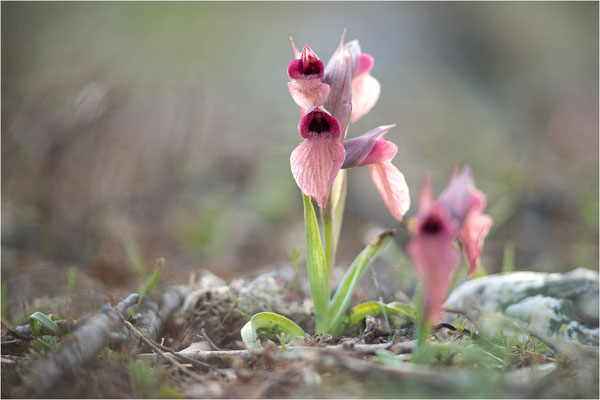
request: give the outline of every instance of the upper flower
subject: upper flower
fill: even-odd
[[[302,52],[300,53],[300,57],[290,62],[288,66],[288,74],[291,79],[317,79],[321,80],[323,78],[324,68],[324,64],[317,56],[308,45],[305,45]]]
[[[292,45],[297,58],[290,62],[287,69],[291,82],[287,83],[291,95],[294,100],[300,107],[307,108],[322,105],[326,102],[330,90],[329,85],[321,82],[324,74],[324,64],[306,44],[301,53],[297,51],[292,40]]]
[[[338,173],[345,158],[345,149],[339,142],[340,132],[340,123],[322,107],[312,107],[300,121],[298,127],[300,133],[304,140],[291,154],[291,170],[297,184],[303,193],[312,197],[321,208],[325,208],[329,194],[330,187]]]

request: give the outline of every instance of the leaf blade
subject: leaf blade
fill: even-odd
[[[362,303],[352,308],[348,322],[348,326],[354,326],[364,319],[366,315],[370,315],[374,316],[383,314],[385,309],[385,314],[401,317],[406,317],[413,321],[416,319],[414,307],[400,302],[394,302],[387,304],[375,301]]]
[[[342,281],[338,287],[329,306],[329,310],[331,331],[337,336],[344,320],[345,312],[351,300],[354,290],[363,274],[371,264],[374,259],[389,241],[393,235],[393,231],[385,231],[374,239],[368,246],[359,253],[346,273]]]
[[[306,258],[308,275],[314,307],[316,323],[315,333],[328,333],[329,329],[329,298],[330,294],[329,287],[328,271],[320,236],[317,220],[310,196],[303,194],[305,227],[306,227]]]
[[[269,312],[262,312],[254,315],[244,326],[240,332],[244,343],[249,350],[260,349],[260,343],[258,339],[258,329],[265,328],[273,329],[283,333],[289,341],[290,340],[299,337],[304,337],[305,333],[302,328],[287,318],[278,314]]]
[[[54,335],[58,336],[62,336],[65,334],[57,324],[44,314],[38,311],[34,313],[29,316],[29,322],[31,331],[34,336],[41,336],[41,330],[40,325],[42,325],[49,329]]]

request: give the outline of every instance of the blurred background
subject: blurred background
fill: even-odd
[[[488,272],[499,272],[514,248],[514,268],[560,272],[579,267],[598,268],[598,4],[593,2],[457,3],[291,3],[95,3],[4,3],[2,7],[2,310],[14,316],[35,305],[36,299],[64,295],[70,266],[78,268],[77,288],[91,298],[135,285],[151,269],[157,257],[166,257],[164,280],[184,283],[190,272],[206,268],[227,279],[290,263],[290,253],[304,245],[301,197],[289,169],[289,155],[301,139],[297,131],[298,109],[288,94],[286,67],[292,56],[288,36],[300,46],[306,43],[327,63],[346,27],[348,40],[359,39],[363,50],[376,58],[372,73],[382,84],[382,95],[374,109],[349,129],[349,137],[359,135],[376,126],[397,123],[386,137],[400,148],[393,163],[405,174],[414,204],[408,215],[414,215],[423,172],[430,171],[436,194],[444,188],[455,164],[471,164],[477,186],[488,195],[488,212],[495,220],[481,260]],[[349,171],[349,193],[337,264],[347,266],[374,232],[399,227],[382,203],[365,167]],[[400,228],[395,245],[384,258],[384,266],[398,276],[411,273],[400,261],[407,234]]]

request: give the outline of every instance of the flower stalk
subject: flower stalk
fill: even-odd
[[[336,253],[342,226],[347,190],[347,185],[346,170],[341,170],[335,179],[331,189],[331,196],[325,208],[321,213],[321,222],[323,229],[324,247],[328,276],[329,278],[331,269],[335,264]]]

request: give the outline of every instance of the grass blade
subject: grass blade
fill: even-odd
[[[386,304],[374,301],[360,304],[352,308],[348,322],[348,326],[353,326],[359,323],[368,315],[374,316],[381,315],[385,312],[388,315],[407,318],[413,321],[416,319],[416,310],[411,306],[405,303],[397,302]]]
[[[320,236],[317,220],[310,196],[303,194],[304,208],[304,215],[306,231],[306,258],[308,274],[315,313],[316,322],[315,333],[328,333],[329,329],[329,298],[330,294],[329,285],[328,272]]]
[[[332,334],[335,336],[339,335],[344,318],[345,313],[353,294],[354,290],[360,279],[380,251],[391,238],[394,231],[386,231],[375,238],[356,258],[346,273],[342,281],[338,287],[332,300],[329,307],[329,312],[331,323],[330,325]]]
[[[140,290],[139,295],[139,304],[145,296],[151,292],[158,282],[166,259],[162,258],[157,259],[156,266],[151,276]]]
[[[241,330],[241,336],[244,343],[249,350],[260,349],[260,344],[257,331],[262,328],[270,329],[284,334],[287,340],[291,340],[298,337],[305,337],[305,332],[296,324],[287,318],[275,313],[267,312],[260,312],[262,313],[255,314],[245,326]]]
[[[31,331],[34,336],[41,336],[40,324],[52,331],[54,335],[63,337],[64,333],[57,324],[44,314],[40,312],[35,312],[29,316],[29,322]]]

